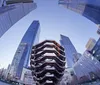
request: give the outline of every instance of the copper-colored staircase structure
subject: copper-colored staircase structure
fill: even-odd
[[[65,57],[64,48],[61,46],[56,42],[52,40],[46,40],[44,41],[34,46],[33,45],[31,56],[30,62],[33,78],[35,80],[37,85],[57,85],[60,81],[64,73],[65,67]]]

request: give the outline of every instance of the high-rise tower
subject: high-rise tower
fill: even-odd
[[[90,52],[100,63],[100,38],[99,38],[92,50]]]
[[[6,0],[8,1],[4,0],[0,0],[0,37],[12,26],[18,21],[26,15],[37,7],[33,0],[23,0],[25,1],[21,0]],[[4,3],[5,1],[5,5],[3,5]]]
[[[40,27],[39,21],[33,21],[32,23],[26,32],[22,39],[16,52],[11,65],[11,74],[13,74],[13,76],[20,78],[21,76],[22,71],[23,67],[27,67],[28,65],[30,55],[32,47],[34,44],[38,43],[39,39],[39,31],[40,33],[39,25]]]
[[[100,15],[99,17],[100,11],[100,0],[59,0],[59,4],[60,4],[71,10],[72,10],[84,16],[92,21],[96,24],[100,24]]]
[[[96,40],[92,38],[90,38],[86,45],[86,50],[91,51],[95,45],[96,44]]]
[[[98,57],[91,55],[88,51],[85,52],[85,56],[84,54],[74,65],[73,67],[76,77],[77,75],[78,83],[82,84],[83,82],[83,85],[86,83],[87,83],[87,85],[89,85],[89,83],[93,83],[91,82],[95,81],[95,85],[96,85],[97,80],[100,79],[100,65],[99,58],[96,58]],[[97,84],[100,84],[100,80],[99,83]]]
[[[82,56],[78,61],[78,62],[75,63],[73,67],[74,69],[75,74],[77,77],[78,81],[80,84],[84,84],[87,83],[87,84],[95,82],[95,85],[96,85],[97,82],[99,85],[100,81],[97,80],[100,79],[100,37],[96,43],[96,40],[91,38],[90,38],[86,46],[87,48],[83,55]]]
[[[65,50],[66,62],[67,67],[72,67],[74,64],[75,58],[74,54],[77,54],[77,52],[73,44],[72,43],[69,38],[63,35],[61,35],[61,39],[60,42],[62,46],[63,46]]]

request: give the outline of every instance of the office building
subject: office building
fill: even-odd
[[[95,45],[96,44],[96,40],[92,38],[90,38],[86,45],[86,50],[91,51]]]
[[[76,63],[82,56],[82,54],[80,53],[76,53],[72,56],[74,56],[74,63]]]
[[[67,37],[63,35],[61,35],[61,39],[60,42],[62,46],[63,46],[65,50],[66,62],[66,66],[68,67],[72,67],[73,66],[75,62],[74,62],[76,59],[75,54],[77,54],[77,52],[74,46],[68,37]]]
[[[65,57],[64,48],[57,43],[56,41],[50,40],[46,40],[42,42],[34,46],[33,45],[30,63],[32,71],[32,73],[33,77],[37,84],[35,85],[59,85],[59,83],[61,80],[64,73],[65,67]]]
[[[5,79],[9,79],[9,75],[11,67],[11,65],[9,64],[6,70],[6,72]]]
[[[76,75],[75,76],[73,68],[66,68],[64,72],[64,74],[61,81],[59,85],[78,85],[78,83]]]
[[[80,60],[76,62],[73,67],[76,77],[77,75],[78,82],[79,84],[83,84],[84,85],[85,83],[89,84],[90,83],[98,80],[99,78],[100,80],[100,62],[96,59],[98,58],[96,58],[87,51],[86,51],[85,55],[84,55],[79,59]],[[90,85],[92,85],[91,83]]]
[[[80,59],[75,63],[73,67],[75,74],[77,77],[78,83],[81,85],[99,85],[100,83],[100,57],[99,55],[100,53],[99,49],[100,45],[99,47],[100,43],[100,37],[96,43],[96,40],[92,38],[90,38],[86,46],[87,49],[86,50]]]
[[[78,82],[80,85],[99,85],[100,83],[100,37],[97,42],[93,39],[91,37],[86,46],[87,48],[83,55],[79,60],[79,61],[75,63],[73,67],[74,69],[75,75],[77,76]]]
[[[100,63],[100,38],[99,38],[94,47],[90,52]]]
[[[68,9],[72,10],[82,15],[92,21],[96,24],[100,24],[100,0],[59,0],[59,4],[64,6]]]
[[[11,73],[13,76],[18,78],[19,80],[20,78],[22,73],[23,67],[26,67],[27,69],[28,66],[30,55],[32,47],[34,44],[38,43],[39,39],[40,28],[38,27],[40,26],[39,21],[33,21],[32,23],[24,35],[18,47],[12,62],[11,67]]]
[[[75,62],[75,63],[72,68],[73,68],[74,72],[74,75],[77,77],[76,80],[77,81],[79,85],[99,85],[100,83],[100,63],[99,58],[100,60],[99,56],[100,52],[99,54],[99,45],[100,39],[96,42],[94,39],[90,38],[86,46],[87,48],[83,55],[81,55],[81,56],[77,62]],[[74,82],[73,80],[72,82]]]
[[[28,85],[36,85],[35,81],[33,81],[33,78],[30,68],[23,68],[23,71],[21,77],[21,82],[22,80],[23,84]]]
[[[37,7],[36,4],[36,2],[35,4],[33,0],[31,1],[33,2],[29,2],[31,0],[26,0],[24,1],[28,1],[26,3],[22,2],[23,0],[17,0],[18,1],[20,2],[12,2],[16,0],[14,0],[12,1],[8,0],[7,2],[4,2],[7,4],[3,6],[2,7],[3,1],[7,1],[5,0],[0,0],[0,6],[1,4],[0,9],[0,37],[12,26],[18,21],[26,15]]]

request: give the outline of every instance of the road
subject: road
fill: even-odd
[[[0,85],[9,85],[11,84],[7,84],[0,81]]]

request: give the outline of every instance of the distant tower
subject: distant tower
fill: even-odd
[[[65,57],[64,48],[61,46],[56,42],[52,40],[46,40],[44,41],[34,46],[33,45],[31,59],[30,65],[31,65],[32,73],[34,80],[38,83],[35,85],[56,85],[60,82],[62,77],[64,73],[65,67]]]
[[[36,9],[37,6],[36,3],[35,4],[33,0],[6,0],[8,1],[4,0],[0,0],[0,37],[12,26],[18,21],[30,12],[35,9]],[[5,1],[5,5],[3,7],[2,5]]]
[[[21,72],[22,74],[23,67],[27,67],[28,65],[30,55],[32,47],[34,44],[38,43],[39,39],[38,41],[39,37],[39,33],[40,33],[39,25],[40,27],[39,21],[33,21],[32,23],[26,32],[22,39],[16,52],[11,65],[12,68],[10,69],[12,70],[11,73],[12,75],[13,73],[13,76],[20,78],[21,76]]]
[[[72,67],[74,64],[75,55],[73,54],[77,54],[77,52],[74,46],[68,37],[67,37],[63,35],[61,35],[61,39],[60,42],[63,47],[64,47],[65,51],[66,61],[67,67]]]
[[[96,40],[92,38],[90,38],[86,45],[86,49],[87,51],[91,51],[95,45],[96,44]]]
[[[100,63],[100,37],[91,51],[91,53]]]

